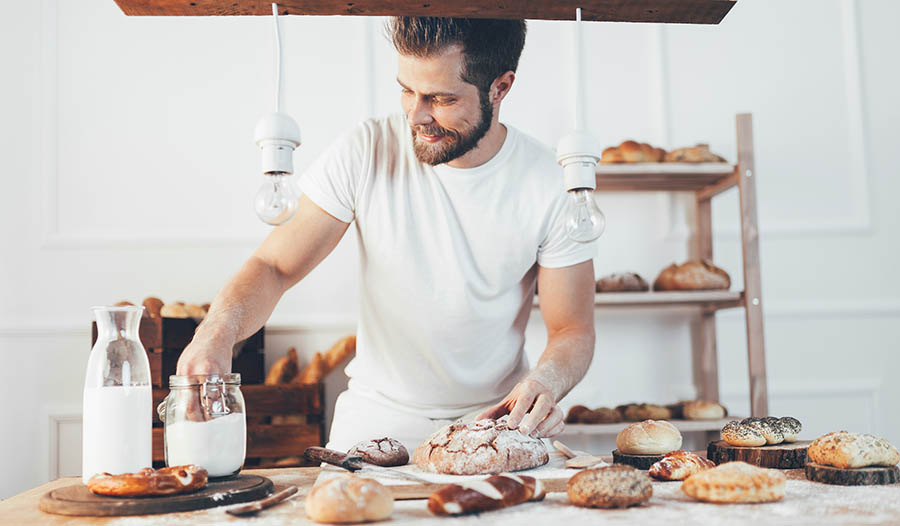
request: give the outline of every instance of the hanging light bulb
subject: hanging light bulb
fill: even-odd
[[[300,129],[294,119],[280,110],[282,50],[278,19],[278,4],[272,3],[277,48],[275,106],[275,111],[262,117],[256,125],[255,134],[255,142],[262,150],[262,168],[264,179],[255,197],[255,210],[259,218],[270,225],[284,224],[292,218],[298,207],[298,195],[294,189],[292,156],[294,151],[301,143]]]
[[[596,186],[595,170],[600,158],[600,147],[594,139],[584,131],[582,111],[583,105],[583,88],[581,76],[582,65],[581,60],[581,8],[576,9],[575,41],[575,79],[574,114],[575,130],[561,139],[557,146],[557,162],[563,167],[564,183],[568,196],[566,227],[568,236],[576,242],[587,243],[595,240],[605,231],[606,219],[595,200],[593,192]]]

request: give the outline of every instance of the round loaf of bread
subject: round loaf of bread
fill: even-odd
[[[730,503],[752,503],[777,501],[784,497],[786,476],[775,469],[765,469],[742,462],[727,462],[714,468],[702,471],[687,478],[682,485],[682,491],[689,496],[705,502]]]
[[[688,261],[680,265],[673,264],[662,270],[654,282],[653,288],[658,291],[675,290],[715,290],[719,289],[726,290],[730,288],[730,277],[726,271],[705,260],[699,261]]]
[[[643,404],[630,404],[626,406],[623,415],[625,420],[637,422],[650,419],[655,420],[663,420],[671,418],[671,411],[666,407],[653,404],[641,403]]]
[[[696,400],[685,403],[683,407],[683,412],[684,418],[691,420],[715,420],[724,418],[725,414],[725,408],[718,403],[713,401]]]
[[[389,490],[375,480],[348,475],[328,480],[314,487],[307,496],[305,507],[306,514],[313,521],[323,523],[355,523],[381,520],[390,516],[393,511],[393,496]]]
[[[619,452],[627,454],[644,454],[661,455],[680,449],[682,442],[682,435],[675,426],[666,421],[647,420],[642,422],[631,424],[621,431],[616,438],[616,444]]]
[[[590,424],[613,423],[617,423],[622,421],[622,417],[619,412],[611,408],[601,407],[582,415],[582,423]]]
[[[398,441],[392,438],[385,437],[377,439],[360,442],[350,449],[347,456],[358,456],[368,463],[386,467],[406,465],[409,461],[409,454],[407,449]]]
[[[596,292],[600,293],[605,292],[618,292],[645,291],[649,291],[649,285],[639,274],[628,272],[616,273],[600,278],[596,283]]]
[[[516,429],[510,429],[507,424],[508,417],[504,416],[500,420],[485,419],[465,424],[461,423],[452,424],[437,431],[417,448],[414,454],[414,462],[420,468],[429,472],[461,475],[490,474],[527,469],[543,465],[549,461],[549,455],[542,441],[524,434]]]
[[[565,419],[565,423],[570,424],[580,423],[584,423],[583,420],[584,416],[592,412],[589,408],[583,405],[575,405],[569,410]]]
[[[567,483],[567,494],[570,501],[577,506],[596,508],[621,508],[637,505],[649,500],[653,494],[651,481],[646,474],[630,466],[620,465],[613,465],[604,467],[584,470],[574,475]]]

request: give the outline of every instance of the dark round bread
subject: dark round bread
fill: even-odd
[[[572,477],[567,484],[567,494],[570,501],[577,506],[596,508],[621,508],[637,505],[649,500],[653,493],[651,481],[647,474],[630,466],[620,465],[614,465],[599,468],[583,470]]]
[[[407,449],[398,441],[392,438],[385,437],[377,439],[365,441],[356,444],[348,453],[349,456],[359,456],[366,462],[384,467],[399,466],[408,464],[410,456]]]
[[[574,405],[569,411],[565,419],[565,423],[570,424],[581,423],[585,423],[583,418],[592,412],[588,407],[581,405]]]

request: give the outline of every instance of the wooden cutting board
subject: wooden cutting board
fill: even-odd
[[[887,467],[878,466],[844,469],[808,462],[805,467],[806,477],[811,481],[837,485],[882,485],[900,482],[900,470],[897,466]]]
[[[230,480],[210,482],[202,489],[193,493],[167,496],[135,498],[122,498],[96,495],[90,492],[84,484],[75,484],[52,490],[42,497],[39,506],[42,511],[53,514],[83,516],[115,516],[156,514],[189,511],[257,500],[265,497],[273,492],[273,483],[267,478],[256,475],[241,474]]]
[[[707,458],[717,464],[732,461],[740,461],[766,468],[789,469],[803,469],[807,461],[807,450],[812,441],[797,441],[797,442],[755,447],[734,446],[722,440],[709,443],[707,451]]]

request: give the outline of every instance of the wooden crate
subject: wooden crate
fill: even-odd
[[[244,396],[247,419],[247,455],[246,466],[266,465],[263,459],[278,457],[300,457],[294,465],[312,465],[302,460],[302,453],[307,447],[324,445],[324,383],[312,385],[244,385],[240,388]],[[154,467],[164,466],[164,428],[154,408],[168,395],[168,389],[154,388],[153,393],[154,406],[153,423],[153,455]],[[302,416],[306,422],[290,424],[271,424],[272,416]]]
[[[151,377],[151,382],[154,387],[168,388],[169,376],[176,374],[177,362],[183,350],[177,349],[154,349],[148,352],[148,359],[150,363]],[[241,374],[241,381],[243,385],[260,384],[265,380],[264,365],[264,353],[260,351],[244,349],[232,362],[232,372]]]
[[[139,330],[139,337],[146,350],[161,349],[184,349],[191,341],[198,324],[193,318],[152,318],[144,315],[141,319]],[[263,327],[244,341],[242,350],[260,350],[264,348],[264,336],[265,328]],[[96,322],[92,322],[92,335],[91,346],[97,341],[97,333]]]

